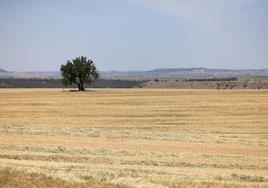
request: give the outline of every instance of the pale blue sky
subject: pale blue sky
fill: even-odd
[[[131,0],[0,0],[0,68],[12,71],[58,71],[60,66],[68,60],[81,55],[92,58],[101,71],[115,70],[147,70],[157,68],[199,67],[244,69],[253,68],[268,68],[268,0]]]

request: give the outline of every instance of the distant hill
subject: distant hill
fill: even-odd
[[[2,72],[6,73],[4,72],[8,72],[6,70],[2,69],[0,69],[0,73]]]
[[[162,68],[146,71],[112,71],[100,72],[101,78],[106,79],[113,79],[136,80],[159,79],[200,79],[207,78],[236,77],[244,79],[255,77],[268,77],[268,69],[247,69],[243,70],[221,69],[211,69],[199,67],[200,68]],[[0,68],[0,78],[50,78],[57,79],[61,78],[61,73],[56,71],[52,72],[9,72]]]
[[[53,72],[10,72],[3,70],[4,71],[0,71],[0,78],[26,78],[24,79],[31,78],[41,78],[46,79],[48,78],[57,79],[61,77],[60,72],[55,72],[57,71]],[[0,70],[2,70],[1,68]]]
[[[101,78],[94,83],[91,87],[108,88],[131,88],[135,87],[154,88],[168,88],[191,89],[268,89],[268,69],[263,69],[257,70],[253,69],[241,70],[219,69],[197,68],[170,68],[166,69],[157,69],[146,71],[121,71],[100,72]],[[54,88],[58,88],[63,87],[61,80],[61,76],[60,72],[9,72],[0,68],[0,88]]]
[[[248,69],[242,70],[222,69],[218,69],[198,68],[163,68],[159,69],[156,69],[148,71],[138,71],[120,72],[116,71],[106,72],[102,72],[101,74],[103,78],[109,79],[113,78],[128,79],[152,79],[157,78],[168,79],[177,78],[175,79],[186,78],[200,78],[221,77],[240,77],[261,76],[268,76],[268,69]]]

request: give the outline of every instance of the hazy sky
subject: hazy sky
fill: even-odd
[[[100,70],[145,70],[157,68],[190,67],[227,68],[239,69],[256,68],[268,68],[268,0],[0,0],[0,68],[15,71],[58,71],[60,66],[68,60],[82,55],[92,58]]]

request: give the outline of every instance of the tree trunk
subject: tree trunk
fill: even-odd
[[[78,85],[78,90],[80,91],[84,91],[85,90],[84,87],[83,82],[80,82]]]
[[[81,84],[81,89],[80,87],[81,91],[82,91],[86,90],[84,89],[84,85],[82,81]]]

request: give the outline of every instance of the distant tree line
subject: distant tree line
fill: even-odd
[[[61,88],[63,87],[61,79],[29,79],[9,78],[4,78],[0,79],[0,88]],[[142,85],[143,81],[128,80],[113,80],[103,79],[99,79],[90,85],[86,83],[85,82],[85,87],[102,88],[132,88],[139,87]],[[76,88],[77,86],[73,84],[68,86],[68,88]]]

